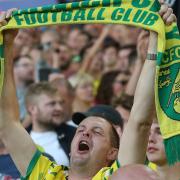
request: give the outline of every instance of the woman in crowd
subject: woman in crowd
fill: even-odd
[[[90,74],[80,73],[70,79],[70,83],[71,83],[75,90],[75,96],[73,104],[73,112],[82,112],[86,111],[93,105],[94,101],[94,95],[93,78],[89,75]]]

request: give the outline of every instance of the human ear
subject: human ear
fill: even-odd
[[[110,161],[113,161],[117,159],[118,155],[118,149],[113,147],[108,151],[107,159]]]

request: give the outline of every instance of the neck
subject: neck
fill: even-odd
[[[169,168],[169,167],[167,163],[160,165],[157,166],[157,171],[159,175],[162,179],[166,179],[165,178],[168,172]]]
[[[15,78],[15,84],[17,88],[22,88],[26,87],[25,83],[16,77]]]
[[[32,130],[35,132],[43,132],[52,131],[55,129],[49,125],[41,125],[37,123],[34,123],[33,121],[32,126]]]
[[[92,172],[92,169],[90,168],[85,166],[81,167],[75,166],[76,167],[71,167],[71,169],[69,171],[69,180],[92,180],[93,176],[97,173],[96,172]],[[91,169],[91,173],[90,170]]]
[[[107,167],[108,166],[108,162],[96,163],[95,164],[92,162],[87,162],[80,165],[81,164],[73,163],[72,159],[71,161],[70,159],[70,165],[69,176],[69,180],[92,180],[95,175],[104,167]]]

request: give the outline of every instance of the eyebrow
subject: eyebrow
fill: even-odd
[[[86,128],[85,125],[80,125],[76,128],[82,128],[80,127]]]
[[[104,132],[104,129],[98,126],[94,126],[93,129],[99,129]],[[79,125],[78,128],[82,128],[80,127],[85,128],[87,127],[84,125]]]
[[[99,129],[103,130],[104,129],[98,126],[95,126],[92,128]]]

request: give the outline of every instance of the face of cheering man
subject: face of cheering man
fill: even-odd
[[[115,147],[113,141],[112,142],[113,133],[112,126],[108,121],[103,118],[94,116],[90,116],[83,120],[79,125],[71,145],[71,157],[70,161],[71,167],[73,166],[84,167],[82,166],[88,167],[93,171],[97,171],[101,169],[103,167],[110,165],[110,162],[114,161],[117,157],[118,151],[118,147]]]

